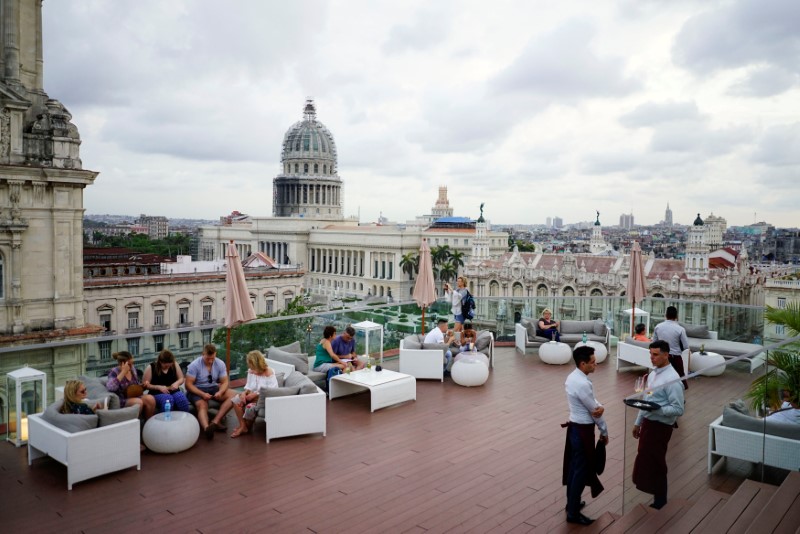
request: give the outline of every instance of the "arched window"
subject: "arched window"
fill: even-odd
[[[305,163],[304,166],[304,174],[308,174],[309,170],[309,166],[308,163]]]
[[[512,295],[515,297],[519,297],[523,296],[523,287],[521,283],[517,282],[513,284],[512,291]]]
[[[314,165],[314,174],[318,174],[319,172],[318,164],[316,162]]]
[[[489,285],[489,296],[491,297],[495,297],[499,296],[499,291],[500,287],[498,282],[496,281],[491,281]]]
[[[295,163],[295,172],[296,174],[299,173],[299,164],[297,163]]]
[[[536,295],[539,297],[544,297],[548,296],[548,289],[546,285],[544,284],[539,284],[537,287],[536,291]]]
[[[323,165],[323,174],[327,174],[327,165]]]

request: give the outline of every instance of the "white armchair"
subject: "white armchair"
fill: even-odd
[[[266,423],[266,442],[276,438],[315,433],[326,435],[326,394],[317,386],[317,393],[295,395],[280,397],[268,397],[264,399],[264,419]],[[293,365],[267,359],[268,364],[276,373],[281,372],[287,377],[296,370]]]
[[[435,379],[443,382],[444,378],[444,359],[442,349],[413,349],[405,348],[405,340],[401,340],[399,352],[399,372],[415,377],[417,379]]]
[[[40,413],[28,417],[29,430],[28,451],[28,462],[30,466],[34,460],[46,456],[50,456],[67,467],[67,489],[72,490],[73,484],[101,475],[135,466],[137,470],[141,470],[140,449],[140,419],[134,419],[110,425],[73,433],[67,432],[43,420]]]

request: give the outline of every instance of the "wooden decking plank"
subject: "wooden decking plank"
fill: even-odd
[[[676,516],[676,520],[665,525],[659,532],[663,532],[671,534],[684,534],[688,532],[692,532],[706,517],[714,513],[720,506],[726,502],[728,495],[714,490],[707,490],[701,498],[696,501],[681,513]]]
[[[791,472],[772,496],[769,501],[755,518],[745,532],[748,534],[760,534],[766,532],[773,532],[781,522],[792,506],[797,501],[800,494],[800,472]]]

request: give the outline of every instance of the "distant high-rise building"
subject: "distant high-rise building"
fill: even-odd
[[[562,218],[556,216],[556,217],[553,218],[553,226],[558,229],[561,229],[563,226],[563,222]]]
[[[667,226],[672,226],[673,224],[673,215],[668,203],[665,211],[664,224]]]
[[[727,221],[723,218],[718,216],[714,216],[713,212],[704,220],[705,232],[706,234],[705,239],[706,245],[710,246],[710,250],[714,250],[722,247],[723,241],[723,236],[727,227]]]
[[[142,213],[136,223],[140,226],[146,228],[146,232],[150,239],[165,239],[169,234],[169,224],[168,219],[164,216],[148,216]]]
[[[547,217],[546,220],[546,225],[548,228],[552,228],[552,217]]]
[[[620,221],[619,225],[621,228],[631,230],[634,224],[634,217],[632,213],[630,214],[622,214],[620,217]]]
[[[439,194],[436,203],[432,210],[432,214],[434,218],[448,217],[452,217],[454,212],[453,208],[449,206],[449,202],[447,194],[447,186],[439,186]]]

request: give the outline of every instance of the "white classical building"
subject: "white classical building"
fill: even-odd
[[[306,100],[302,120],[290,127],[284,137],[281,153],[281,173],[275,177],[273,191],[274,205],[272,217],[241,216],[221,219],[220,225],[202,226],[198,259],[208,261],[223,259],[228,242],[233,240],[242,259],[257,251],[266,254],[282,265],[299,267],[306,271],[305,288],[311,293],[328,296],[388,297],[408,299],[413,289],[413,278],[402,272],[401,260],[407,253],[418,253],[423,238],[427,238],[431,247],[447,245],[451,250],[460,251],[466,259],[471,254],[476,234],[475,221],[453,217],[447,196],[447,188],[442,186],[430,215],[423,216],[409,224],[359,224],[358,219],[343,217],[343,182],[339,176],[336,146],[332,133],[318,120],[314,101]],[[491,256],[499,256],[507,250],[508,234],[486,230],[486,245]]]

